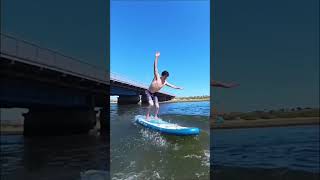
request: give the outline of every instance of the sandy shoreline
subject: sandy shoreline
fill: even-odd
[[[197,102],[206,101],[210,101],[210,99],[179,99],[181,100],[174,99],[176,100],[171,100],[167,101],[159,102],[160,104],[163,103],[170,103],[185,102]],[[117,102],[115,101],[110,101],[111,104],[117,104]]]
[[[309,125],[313,125],[320,124],[319,117],[298,117],[296,118],[282,118],[268,119],[248,120],[225,120],[223,123],[219,124],[212,122],[211,121],[210,128],[213,129],[229,129],[244,128],[248,128],[269,127],[273,127],[288,126]]]
[[[168,103],[183,102],[197,102],[206,101],[210,101],[210,99],[183,99],[179,100],[174,100],[159,102],[160,103]]]
[[[158,103],[161,104],[168,103],[172,103],[187,102],[199,102],[206,101],[210,101],[210,99],[184,99],[180,100],[176,100],[164,101]],[[118,103],[114,101],[110,101],[110,104],[118,104]]]
[[[23,125],[1,125],[0,132],[1,135],[19,135],[23,134]]]

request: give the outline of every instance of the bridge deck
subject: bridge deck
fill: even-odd
[[[1,58],[9,59],[14,62],[15,61],[38,67],[55,71],[96,82],[108,85],[115,86],[121,86],[127,88],[134,89],[142,91],[148,88],[148,86],[115,73],[109,73],[105,67],[105,69],[88,63],[63,54],[59,52],[46,48],[41,47],[35,44],[22,40],[16,38],[12,36],[0,33],[1,37]],[[158,93],[164,96],[175,97],[172,94],[162,91]]]

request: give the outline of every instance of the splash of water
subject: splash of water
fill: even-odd
[[[165,138],[163,138],[159,132],[150,131],[149,129],[141,129],[140,132],[144,141],[150,143],[155,146],[158,147],[168,147],[168,144]]]

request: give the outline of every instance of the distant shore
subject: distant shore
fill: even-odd
[[[210,99],[208,98],[191,99],[185,98],[187,99],[181,98],[177,98],[179,99],[174,99],[167,101],[162,102],[160,103],[165,103],[180,102],[197,102],[206,101],[210,101]]]
[[[5,125],[7,124],[3,125],[2,123],[0,130],[0,135],[22,135],[24,130],[24,128],[22,124],[20,125]],[[97,123],[96,127],[88,131],[90,132],[87,133],[94,133],[95,131],[99,131],[100,127],[100,125],[101,124]]]
[[[1,125],[0,131],[0,135],[22,135],[23,133],[23,125]]]
[[[211,120],[210,128],[213,129],[229,129],[244,128],[248,128],[269,127],[275,127],[288,126],[309,125],[318,125],[320,124],[319,117],[296,117],[292,118],[282,118],[266,119],[246,120],[240,119],[242,120],[226,120],[222,123],[221,124],[217,123],[212,119]]]
[[[189,97],[182,97],[171,99],[173,100],[158,102],[161,103],[169,103],[184,102],[197,102],[206,101],[210,101],[210,97],[208,96],[199,98]],[[110,101],[111,104],[117,104],[117,101],[115,100]]]

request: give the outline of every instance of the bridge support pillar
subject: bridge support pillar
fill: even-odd
[[[138,95],[122,95],[118,97],[118,104],[137,104],[140,100],[140,96]]]
[[[142,104],[148,104],[148,99],[146,95],[144,93],[141,97],[141,100]]]
[[[110,101],[108,101],[100,110],[100,118],[99,116],[100,124],[100,132],[105,134],[109,134],[110,130]]]
[[[63,135],[79,133],[86,133],[95,126],[96,122],[96,112],[93,108],[73,109],[75,108],[70,109],[62,108],[30,108],[28,113],[23,114],[25,118],[24,123],[24,136],[43,135]]]
[[[158,99],[159,102],[167,101],[171,99],[170,98],[165,96],[159,96]]]
[[[171,100],[172,98],[165,96],[156,96],[158,97],[158,101],[161,102]],[[146,95],[142,95],[141,97],[141,101],[143,104],[147,104],[148,102],[147,96]]]

